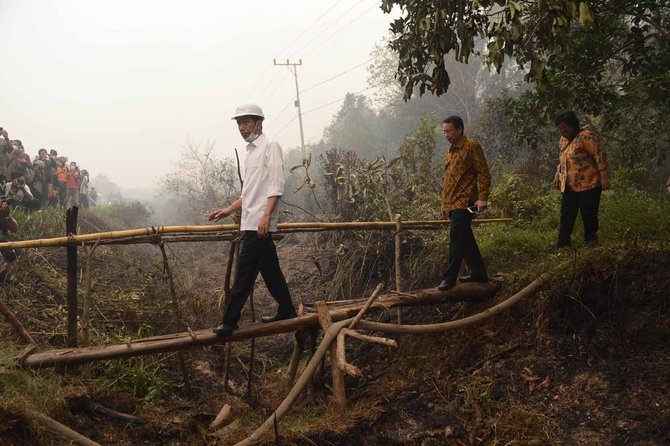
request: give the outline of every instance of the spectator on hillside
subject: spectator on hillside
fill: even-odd
[[[0,127],[0,184],[4,184],[7,180],[9,175],[7,170],[8,166],[8,161],[7,157],[11,147],[9,143],[7,131]]]
[[[91,207],[92,206],[94,206],[98,205],[98,194],[95,188],[96,187],[91,187],[90,190],[89,199]]]
[[[49,153],[48,159],[45,164],[45,169],[48,173],[49,181],[53,186],[54,190],[58,191],[59,187],[58,178],[58,173],[57,166],[58,168],[57,155],[58,157],[57,150],[51,149]]]
[[[67,188],[68,172],[68,168],[61,159],[57,159],[57,174],[58,186],[57,188],[59,196],[59,203],[61,207],[65,207],[66,201]]]
[[[36,199],[39,200],[40,208],[46,208],[48,203],[48,187],[49,183],[47,177],[44,167],[44,161],[38,159],[33,164],[33,168],[32,183],[29,185]]]
[[[8,199],[5,195],[0,195],[0,242],[8,241],[9,232],[18,232],[18,225],[15,219],[10,216],[10,203]],[[16,268],[15,262],[16,258],[16,252],[11,249],[2,249],[0,252],[0,281],[5,281],[10,279]]]
[[[73,160],[70,164],[67,180],[67,185],[66,200],[65,207],[75,206],[79,206],[80,190],[80,179],[81,175],[77,165]]]
[[[89,175],[87,170],[83,169],[81,172],[79,194],[80,192],[80,201],[81,205],[85,208],[89,208]]]
[[[30,188],[26,183],[25,179],[20,172],[13,172],[11,182],[7,183],[5,190],[5,194],[9,200],[11,200],[14,205],[30,210],[39,209],[39,201],[35,199]]]
[[[571,236],[578,212],[580,211],[584,226],[584,239],[587,246],[595,245],[598,241],[598,217],[601,192],[609,188],[608,161],[601,136],[594,132],[580,127],[580,122],[573,111],[565,111],[560,113],[555,117],[554,122],[561,135],[559,142],[559,161],[553,182],[555,188],[563,192],[560,213],[560,223],[558,239],[552,246],[557,247],[566,247],[571,246]]]

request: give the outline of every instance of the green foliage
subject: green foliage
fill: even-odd
[[[160,361],[151,362],[151,358],[147,357],[139,357],[122,360],[112,360],[99,362],[94,365],[96,373],[103,380],[107,381],[106,386],[129,392],[146,404],[161,397],[168,384],[160,376]],[[143,324],[137,329],[137,337],[141,338],[153,335],[153,331],[151,327]],[[120,338],[117,342],[124,342]]]
[[[527,80],[534,82],[540,92],[553,85],[572,89],[579,88],[584,101],[603,103],[612,91],[603,80],[613,68],[619,77],[618,85],[626,90],[636,82],[649,88],[655,85],[660,97],[653,100],[663,103],[670,93],[668,37],[667,31],[670,14],[667,1],[595,0],[588,1],[568,0],[550,0],[533,3],[510,0],[489,0],[445,2],[428,2],[417,0],[382,0],[382,9],[389,13],[395,5],[401,7],[401,16],[390,25],[395,38],[389,44],[399,55],[397,76],[405,87],[405,99],[411,98],[416,86],[421,94],[430,91],[439,95],[446,92],[451,81],[443,56],[453,52],[456,60],[466,63],[471,55],[480,56],[499,71],[509,57],[527,70]],[[486,41],[486,51],[476,50],[476,38]]]
[[[555,211],[559,205],[558,196],[555,194],[519,175],[503,173],[495,184],[491,192],[490,198],[492,214],[502,217],[509,217],[521,222],[529,222],[545,214],[546,210]]]

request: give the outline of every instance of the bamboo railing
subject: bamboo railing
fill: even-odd
[[[152,243],[152,239],[165,236],[182,237],[187,234],[197,234],[201,238],[205,233],[210,239],[225,240],[230,240],[239,227],[235,224],[220,224],[218,225],[161,226],[127,230],[83,234],[51,238],[0,243],[0,249],[18,249],[56,247],[91,244],[113,240],[128,242],[132,243],[133,238],[142,238],[136,243]],[[348,230],[396,230],[396,221],[365,221],[363,222],[308,222],[286,223],[279,224],[277,234],[301,232]],[[402,221],[402,229],[413,230],[433,230],[441,228],[450,224],[449,220],[428,220],[424,221]],[[510,218],[473,219],[473,224],[511,222]],[[169,238],[164,238],[163,241],[169,242]]]

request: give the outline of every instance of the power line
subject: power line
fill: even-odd
[[[338,74],[333,76],[318,83],[310,86],[300,91],[303,93],[322,85],[335,79],[356,69],[374,60],[374,58],[370,58],[370,59],[355,66]]]
[[[294,44],[310,30],[324,17],[337,6],[343,1],[341,0],[337,1],[330,7],[320,15],[300,34],[280,51],[278,54],[280,55]],[[249,94],[248,98],[252,99],[254,93],[269,70],[274,64],[268,64],[263,72],[254,85],[254,86]],[[275,74],[271,79],[270,82],[276,77],[276,71]]]
[[[370,89],[375,88],[381,84],[375,84],[375,85],[364,88],[353,93],[348,93],[343,97],[337,100],[328,103],[303,112],[303,115],[313,112],[326,107],[342,101],[346,99],[346,97],[350,94],[355,94],[353,95],[359,94]]]
[[[303,57],[306,57],[311,54],[327,42],[345,29],[352,25],[354,23],[366,14],[371,10],[377,6],[377,4],[373,4],[372,6],[368,8],[359,15],[352,20],[347,24],[334,33],[317,45],[308,51]]]
[[[326,15],[339,4],[343,1],[339,0],[333,4],[333,5],[324,12],[313,22],[298,36],[279,52],[277,53],[280,55],[289,48],[295,43],[303,36],[317,23]]]
[[[346,99],[349,94],[355,94],[353,95],[359,94],[374,88],[378,87],[381,83],[376,84],[357,91],[352,93],[348,93],[343,97],[339,99],[330,102],[303,112],[302,113],[303,116],[307,114],[327,107],[342,101]],[[296,115],[281,128],[278,132],[274,133],[275,136],[277,136],[282,132],[292,123],[299,117]]]
[[[322,30],[308,42],[302,46],[289,57],[292,58],[307,46],[313,41],[320,36],[339,21],[341,19],[345,16],[353,9],[364,1],[362,0],[356,2],[343,13],[335,19],[332,23]]]

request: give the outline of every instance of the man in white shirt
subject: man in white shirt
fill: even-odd
[[[222,324],[212,330],[219,335],[228,336],[236,329],[242,308],[252,290],[259,271],[270,293],[280,306],[274,316],[261,317],[262,322],[272,322],[297,317],[285,278],[280,268],[275,246],[271,238],[271,233],[277,231],[277,205],[283,193],[284,183],[282,149],[278,143],[269,141],[262,131],[263,113],[260,107],[254,104],[245,104],[238,107],[234,116],[241,136],[248,143],[241,196],[228,207],[215,210],[208,216],[208,220],[215,221],[226,217],[241,209],[241,224],[240,229],[243,233],[237,275],[230,299],[224,311]]]

